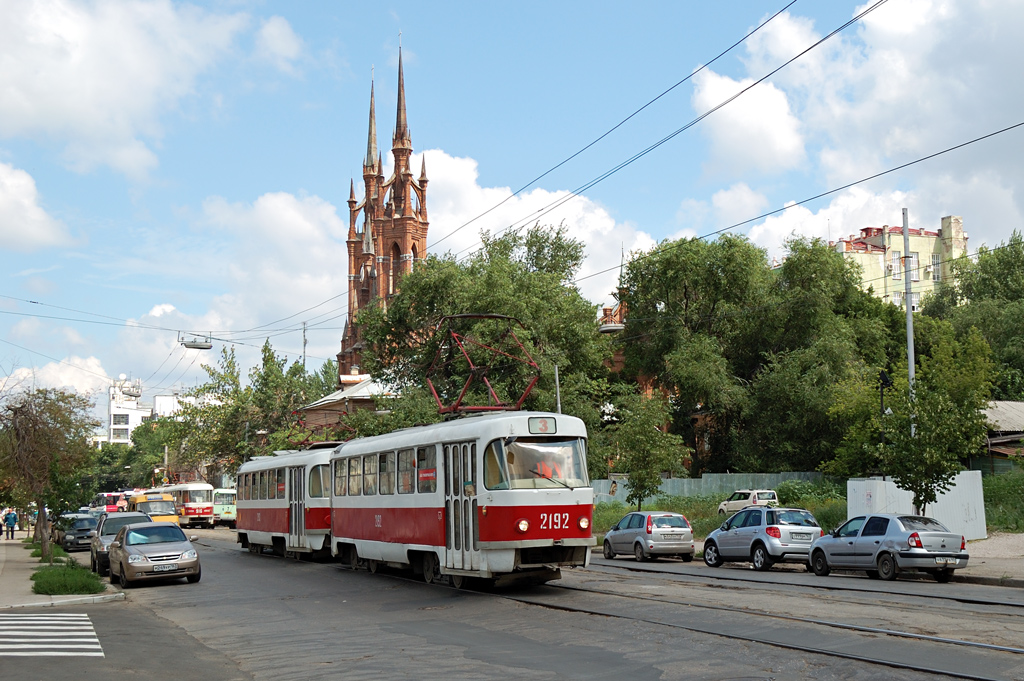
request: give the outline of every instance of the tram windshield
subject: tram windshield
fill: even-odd
[[[572,488],[589,486],[586,464],[585,442],[580,438],[561,439],[535,438],[508,438],[504,440],[495,440],[488,445],[484,455],[484,481],[486,489],[542,489],[562,487]]]

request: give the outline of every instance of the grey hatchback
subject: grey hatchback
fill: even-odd
[[[108,549],[115,536],[121,528],[132,523],[149,522],[153,519],[148,514],[137,512],[118,512],[100,515],[96,529],[89,532],[90,542],[90,565],[92,570],[102,576],[107,574],[109,567]]]
[[[718,567],[727,561],[750,562],[756,570],[765,571],[778,562],[795,562],[806,563],[812,542],[822,535],[822,531],[813,515],[807,510],[795,508],[773,508],[761,506],[752,506],[739,511],[706,537],[704,548],[704,562],[711,567]]]
[[[638,511],[626,515],[606,533],[603,544],[603,554],[606,559],[612,559],[618,554],[632,554],[638,562],[662,555],[677,555],[685,562],[692,561],[695,551],[691,527],[685,516],[676,513],[657,511]]]
[[[950,531],[937,520],[923,516],[892,514],[876,514],[852,518],[833,532],[818,539],[811,547],[810,566],[815,575],[827,576],[832,569],[864,570],[873,579],[894,580],[902,570],[912,570],[930,573],[941,583],[949,582],[954,570],[966,567],[969,559],[964,536]]]

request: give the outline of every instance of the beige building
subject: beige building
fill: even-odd
[[[918,310],[925,295],[934,291],[941,282],[949,283],[953,261],[967,254],[967,236],[963,230],[962,218],[958,216],[942,217],[938,231],[909,228],[909,253],[904,253],[903,226],[863,227],[859,236],[852,235],[831,244],[844,257],[860,264],[862,269],[861,285],[864,290],[873,289],[874,295],[903,307],[905,294],[905,277],[909,276],[912,290],[910,302],[913,310]]]

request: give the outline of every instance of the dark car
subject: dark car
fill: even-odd
[[[150,516],[144,513],[136,512],[117,512],[115,513],[107,513],[100,516],[96,529],[90,532],[90,564],[93,571],[100,575],[106,575],[109,568],[108,548],[110,543],[121,528],[131,523],[148,522],[152,520]]]
[[[189,583],[198,583],[201,578],[201,568],[198,554],[191,542],[196,536],[186,537],[176,522],[144,522],[130,524],[121,528],[109,546],[110,572],[110,583],[119,582],[122,588],[127,588],[142,580],[186,578]]]
[[[88,513],[66,513],[53,522],[51,541],[69,552],[76,549],[87,550],[90,545],[90,538],[89,533],[97,527],[97,519]]]
[[[827,576],[832,569],[864,570],[871,579],[895,580],[901,571],[922,571],[932,574],[939,583],[949,582],[955,570],[966,567],[969,560],[964,536],[950,531],[938,521],[932,518],[907,514],[876,514],[852,518],[839,528],[815,541],[811,547],[810,566],[815,575]]]

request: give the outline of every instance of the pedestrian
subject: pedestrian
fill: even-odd
[[[3,522],[5,530],[5,539],[14,540],[14,535],[15,527],[18,521],[18,515],[12,507],[3,518]]]

